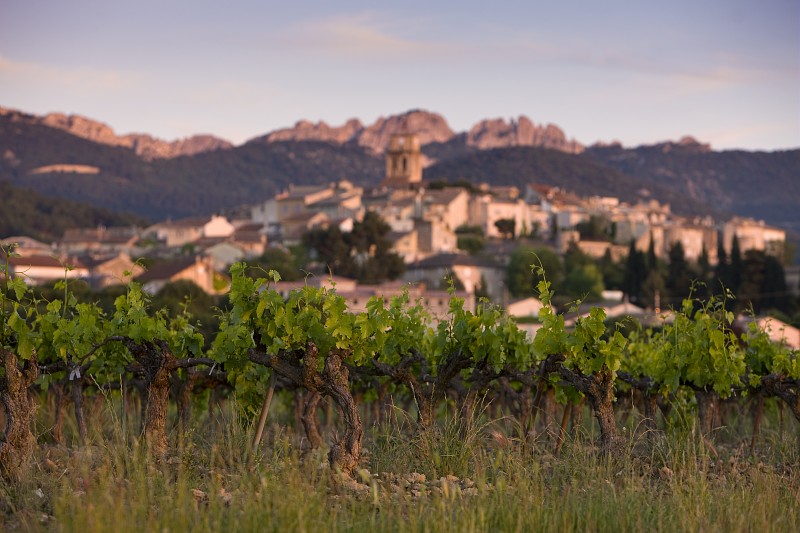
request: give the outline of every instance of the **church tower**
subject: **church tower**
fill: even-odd
[[[386,174],[381,186],[392,188],[409,188],[420,184],[422,180],[422,156],[418,137],[413,134],[395,134],[391,136],[389,147],[386,152]]]

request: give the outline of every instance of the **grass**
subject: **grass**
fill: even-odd
[[[441,416],[436,426],[425,433],[416,431],[402,411],[396,424],[370,428],[367,433],[367,486],[354,490],[324,468],[324,453],[299,461],[299,438],[286,428],[273,425],[266,443],[256,455],[249,452],[251,429],[231,408],[212,416],[199,415],[185,441],[165,463],[152,464],[137,441],[114,426],[121,420],[106,409],[90,420],[90,443],[84,447],[40,446],[31,475],[19,484],[0,487],[0,529],[28,531],[394,531],[794,531],[800,523],[800,434],[793,420],[781,434],[772,416],[765,422],[756,455],[748,455],[747,427],[725,429],[711,448],[686,425],[677,423],[665,433],[631,437],[631,453],[617,460],[597,455],[590,421],[569,434],[559,456],[552,455],[552,443],[541,440],[524,449],[516,440],[496,438],[505,421],[490,420],[482,409],[468,426],[452,414]],[[475,481],[474,496],[461,489],[430,490],[430,495],[417,497],[385,480],[415,472],[425,474],[428,481],[450,474]],[[74,427],[66,426],[67,436],[74,435]]]

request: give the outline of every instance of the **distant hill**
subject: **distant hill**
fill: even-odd
[[[382,150],[392,133],[419,131],[426,142],[422,148],[429,165],[423,178],[524,185],[533,181],[557,185],[581,195],[612,195],[631,201],[641,198],[654,198],[670,204],[679,213],[733,213],[761,218],[772,224],[800,230],[800,149],[782,152],[716,152],[692,139],[628,149],[616,145],[585,148],[553,125],[539,126],[524,117],[512,120],[485,120],[463,133],[453,132],[441,115],[418,110],[379,119],[368,127],[353,119],[340,127],[301,122],[295,127],[266,134],[237,147],[226,147],[187,155],[155,158],[139,154],[130,146],[89,140],[95,134],[75,135],[75,127],[50,127],[44,119],[0,109],[0,179],[54,197],[69,199],[116,211],[129,211],[153,220],[208,214],[266,200],[291,184],[321,184],[344,179],[366,186],[378,185],[385,171]],[[80,123],[91,130],[99,123]]]
[[[266,200],[292,183],[320,184],[345,178],[361,183],[379,181],[383,172],[383,161],[362,148],[315,142],[252,143],[228,150],[220,150],[176,158],[147,161],[128,149],[94,142],[45,125],[11,121],[0,115],[0,179],[52,196],[83,202],[117,211],[130,211],[154,220],[212,213],[223,209]],[[90,172],[66,171],[77,167],[94,170]]]
[[[485,182],[494,185],[514,185],[521,188],[530,183],[541,183],[560,187],[568,191],[574,191],[581,195],[613,196],[629,202],[654,198],[671,204],[676,212],[690,214],[706,212],[705,207],[698,202],[689,202],[673,189],[657,182],[647,183],[611,168],[582,157],[553,150],[531,147],[516,147],[479,151],[474,151],[447,158],[425,170],[425,179],[451,181],[465,180],[475,183]],[[440,145],[438,154],[447,153]]]
[[[18,188],[0,180],[0,202],[3,206],[0,210],[0,237],[23,235],[48,242],[60,239],[66,229],[83,227],[110,226],[146,225],[147,220],[134,215],[120,214],[76,202],[44,196],[34,191]]]
[[[685,138],[678,142],[669,142],[629,149],[617,145],[590,148],[583,154],[585,158],[633,177],[647,187],[658,184],[710,208],[765,220],[772,224],[800,232],[800,149],[771,152],[726,151],[716,152],[691,138]]]

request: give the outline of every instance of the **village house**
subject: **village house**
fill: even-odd
[[[390,227],[392,231],[401,233],[413,230],[415,225],[415,214],[418,210],[417,207],[418,202],[416,197],[418,193],[414,193],[407,191],[376,191],[369,195],[365,196],[365,209],[377,212],[381,217]]]
[[[6,257],[0,256],[0,261],[7,262],[10,276],[15,277],[22,277],[29,285],[40,285],[66,279],[84,279],[89,277],[89,270],[86,265],[74,258],[61,258],[51,255],[15,255]]]
[[[215,285],[215,273],[212,259],[195,256],[167,261],[157,264],[135,278],[137,282],[141,283],[144,291],[154,294],[169,283],[184,280],[193,282],[206,292],[210,294],[218,294],[225,291]]]
[[[276,196],[277,214],[278,223],[283,225],[283,221],[287,218],[308,212],[308,206],[318,201],[331,197],[335,193],[334,188],[328,185],[316,186],[300,186],[290,185],[286,191]]]
[[[531,297],[520,298],[510,301],[505,307],[507,314],[512,317],[519,318],[532,318],[537,317],[544,305],[539,299],[531,296]]]
[[[108,254],[104,256],[99,256],[96,254],[82,258],[82,263],[86,265],[88,270],[87,280],[92,288],[98,289],[118,284],[126,284],[132,279],[141,274],[146,270],[139,264],[135,263],[127,253],[122,252],[114,254]]]
[[[292,282],[280,281],[269,286],[287,299],[292,291],[301,289],[306,286],[321,287],[334,291],[346,300],[348,310],[355,313],[366,311],[369,300],[374,297],[382,298],[387,305],[391,298],[408,292],[409,300],[412,305],[420,303],[435,321],[447,320],[450,314],[449,307],[452,296],[464,299],[464,309],[471,312],[475,312],[475,301],[474,294],[462,290],[456,292],[452,295],[446,290],[429,290],[425,283],[412,284],[396,281],[373,285],[359,284],[356,280],[335,276],[320,276]]]
[[[481,286],[487,293],[492,301],[504,301],[504,286],[505,268],[491,259],[463,254],[447,253],[434,255],[407,265],[407,269],[403,276],[404,281],[415,283],[425,282],[428,287],[447,287],[446,279],[454,275],[468,293],[474,294],[477,288]]]
[[[579,318],[589,317],[591,308],[599,308],[603,310],[605,314],[606,320],[621,320],[627,317],[635,318],[641,321],[652,314],[648,315],[646,310],[625,300],[614,300],[606,300],[595,303],[584,303],[575,311],[565,313],[565,325],[569,327],[574,326]]]
[[[740,329],[747,331],[748,327],[751,322],[755,321],[759,329],[766,332],[772,342],[789,348],[793,350],[800,350],[800,329],[792,326],[776,318],[767,316],[761,317],[756,317],[740,315],[736,322]]]
[[[502,236],[497,226],[497,222],[501,220],[514,220],[515,235],[529,232],[534,223],[531,217],[531,211],[528,204],[519,196],[519,190],[515,187],[487,187],[470,197],[469,208],[469,224],[480,226],[485,236],[492,238],[498,238]]]
[[[173,221],[162,222],[149,227],[145,231],[145,235],[150,235],[169,248],[180,247],[194,242],[201,238],[229,237],[234,233],[235,227],[223,216],[216,215],[209,217],[194,217]]]
[[[392,251],[399,255],[403,259],[406,264],[417,260],[421,258],[419,253],[418,232],[415,228],[406,232],[390,231],[387,236],[388,240],[392,242]]]
[[[65,230],[63,237],[55,246],[62,253],[71,255],[78,254],[86,254],[102,256],[110,254],[126,253],[130,254],[140,238],[140,228],[132,227],[109,227],[99,226],[95,228],[78,228]]]
[[[603,240],[593,240],[581,239],[576,231],[573,235],[576,244],[581,251],[587,255],[596,259],[600,259],[609,253],[614,261],[619,261],[626,257],[628,253],[628,246],[626,246]]]
[[[441,189],[424,191],[421,200],[421,211],[417,214],[417,218],[427,221],[440,223],[446,229],[452,231],[469,222],[469,205],[470,195],[468,191],[462,188],[453,187]]]
[[[363,207],[362,202],[363,188],[354,186],[348,181],[342,180],[333,187],[333,194],[327,197],[306,206],[307,209],[317,212],[321,212],[325,214],[332,220],[338,220],[349,218],[359,220],[363,218]]]
[[[748,250],[758,250],[775,256],[782,257],[787,233],[782,229],[766,225],[764,221],[757,221],[751,218],[733,217],[723,225],[722,233],[723,245],[727,254],[731,254],[734,234],[739,242],[739,248],[742,253]]]
[[[267,247],[268,242],[266,225],[258,223],[248,223],[237,226],[230,240],[245,251],[245,257],[250,258],[257,257],[263,254]]]
[[[710,264],[717,264],[717,242],[718,232],[710,218],[691,220],[683,218],[675,218],[664,225],[664,244],[666,248],[663,253],[665,257],[673,243],[680,242],[683,249],[686,260],[694,262],[698,261],[704,249]]]
[[[196,251],[201,252],[203,256],[211,259],[214,269],[220,272],[226,272],[229,266],[236,262],[249,258],[246,250],[235,242],[228,240],[222,240]]]
[[[280,239],[284,245],[290,246],[299,243],[303,235],[312,229],[317,227],[326,228],[331,225],[331,220],[326,214],[319,212],[313,212],[305,211],[289,216],[282,220],[280,228]]]
[[[15,254],[23,256],[38,255],[50,255],[53,251],[52,246],[46,243],[37,240],[27,236],[12,236],[0,240],[0,245],[4,251],[13,251]]]

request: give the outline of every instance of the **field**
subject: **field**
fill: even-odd
[[[567,329],[563,315],[553,310],[548,282],[539,282],[541,327],[531,339],[502,310],[484,303],[473,312],[452,296],[447,318],[435,320],[405,292],[386,301],[373,296],[364,312],[352,313],[335,290],[305,287],[284,295],[270,289],[270,280],[249,278],[241,265],[233,267],[228,307],[219,311],[219,327],[209,333],[186,311],[152,310],[149,296],[133,282],[115,299],[113,311],[76,299],[65,282],[57,286],[61,297],[48,300],[29,289],[20,278],[7,279],[0,295],[0,478],[0,521],[7,530],[113,531],[190,530],[392,531],[583,530],[793,531],[800,520],[800,353],[775,342],[755,324],[737,331],[725,295],[702,301],[689,299],[657,328],[606,323],[603,310],[593,309]]]
[[[75,420],[68,420],[63,431],[69,446],[39,445],[30,474],[18,483],[4,485],[0,494],[3,526],[8,530],[35,531],[484,531],[794,531],[800,521],[800,427],[789,416],[780,427],[777,405],[769,405],[753,455],[750,450],[748,402],[729,406],[727,424],[704,438],[676,415],[662,421],[669,429],[643,432],[638,413],[619,423],[627,440],[625,453],[613,459],[596,448],[597,430],[587,408],[576,427],[568,428],[558,455],[559,429],[542,426],[524,447],[509,419],[485,404],[468,425],[450,412],[441,412],[432,428],[416,433],[406,411],[392,407],[387,420],[368,425],[362,466],[352,479],[331,472],[322,449],[302,454],[308,443],[292,428],[291,395],[277,395],[264,443],[254,453],[250,446],[253,428],[238,416],[235,401],[197,415],[182,439],[175,428],[170,434],[172,452],[162,461],[150,460],[135,429],[140,423],[131,404],[124,417],[117,395],[91,401],[91,423],[87,445],[80,445]],[[52,421],[40,413],[36,425],[40,441],[48,441]],[[325,441],[333,428],[321,424]]]

